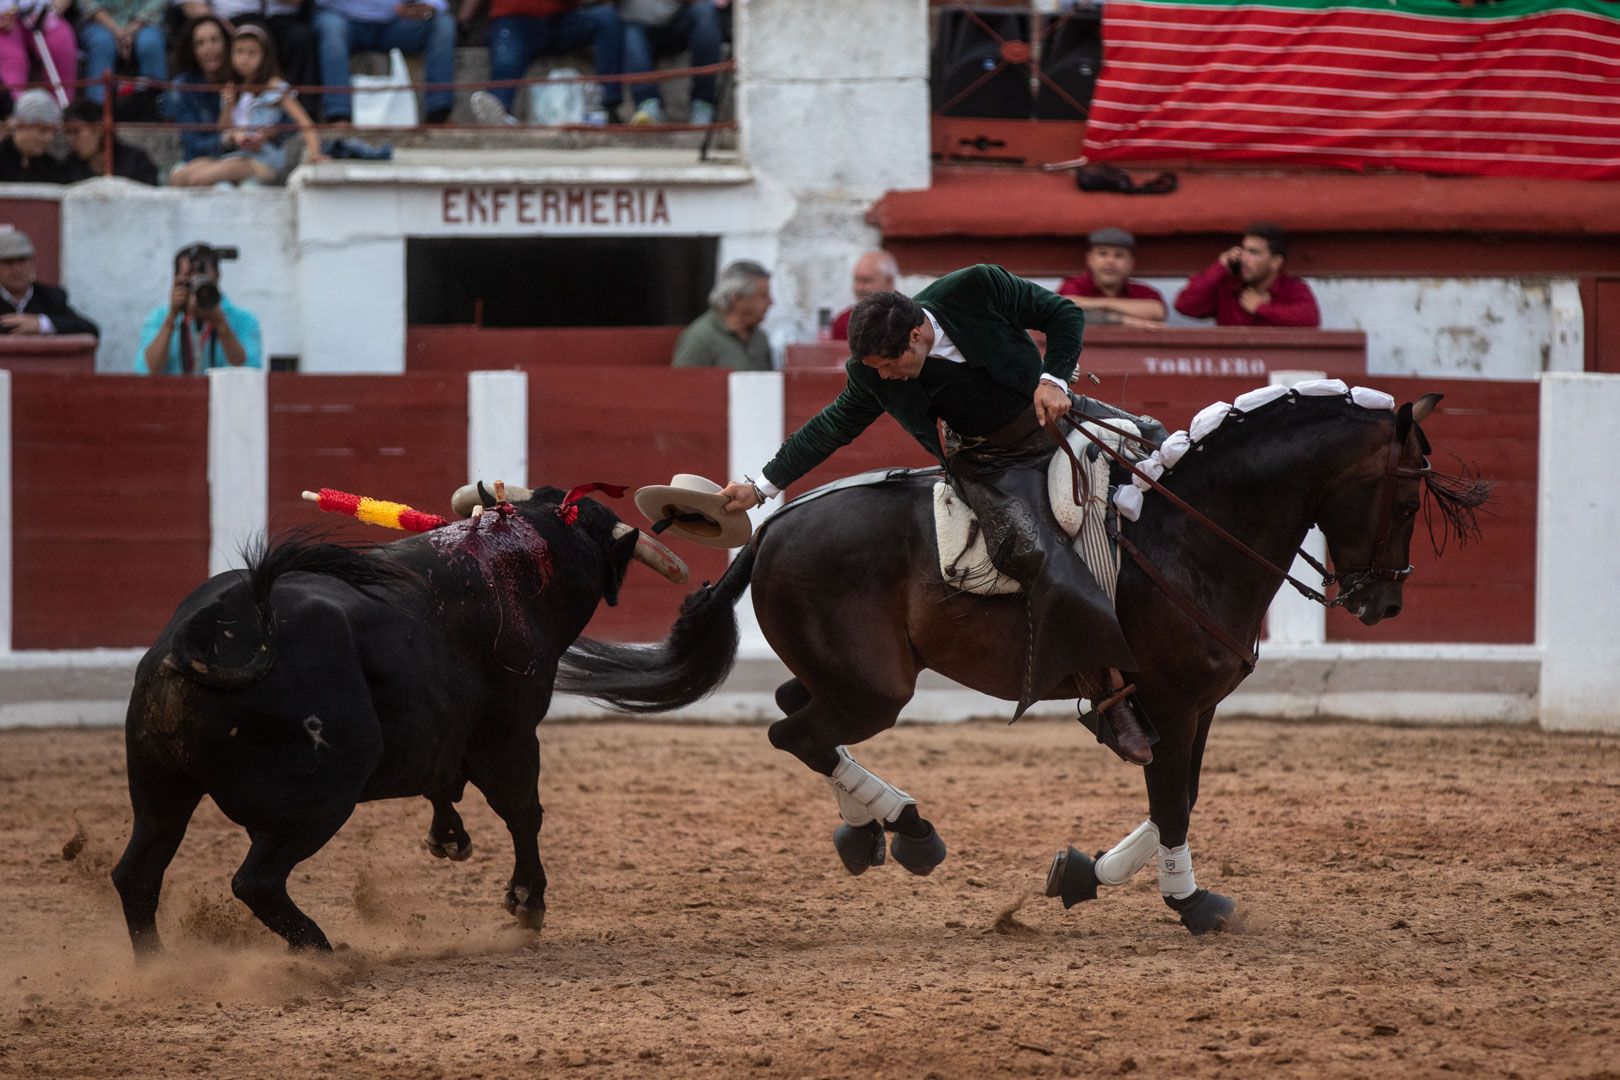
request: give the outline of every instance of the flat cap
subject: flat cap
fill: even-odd
[[[38,89],[30,89],[17,96],[12,116],[16,122],[24,124],[59,125],[62,121],[63,113],[62,106],[51,93]]]
[[[1093,246],[1115,246],[1133,250],[1136,245],[1135,237],[1129,232],[1119,227],[1104,227],[1091,232],[1088,237],[1089,244]]]
[[[0,261],[34,257],[35,247],[27,234],[12,228],[0,228]]]

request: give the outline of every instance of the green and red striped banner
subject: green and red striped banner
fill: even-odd
[[[1104,61],[1088,123],[1085,153],[1096,161],[1209,160],[1483,175],[1602,179],[1620,178],[1620,4],[1607,0],[1505,0],[1465,7],[1449,0],[1278,0],[1264,4],[1219,0],[1108,0],[1104,7]]]

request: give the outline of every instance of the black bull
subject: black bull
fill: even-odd
[[[464,859],[471,846],[454,805],[470,780],[511,831],[516,860],[504,904],[523,922],[537,927],[543,918],[546,879],[539,854],[538,723],[549,707],[559,658],[584,628],[602,599],[614,604],[627,566],[636,557],[672,574],[679,561],[592,500],[581,500],[572,525],[558,515],[562,492],[545,488],[514,508],[368,550],[293,539],[254,553],[247,570],[218,575],[187,596],[138,667],[126,721],[128,775],[134,816],[132,837],[113,874],[137,952],[158,947],[155,917],[163,876],[204,793],[251,836],[250,852],[231,882],[233,891],[263,923],[296,947],[330,948],[325,935],[286,893],[288,873],[329,841],[361,801],[425,795],[435,808],[426,846],[436,855]],[[735,650],[735,637],[711,644],[716,653]]]

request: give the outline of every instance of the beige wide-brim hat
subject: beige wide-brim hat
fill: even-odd
[[[676,474],[669,484],[643,487],[634,496],[638,509],[656,525],[666,521],[671,522],[663,531],[706,546],[727,549],[740,547],[748,543],[752,533],[750,518],[745,511],[725,512],[727,498],[720,494],[722,487],[704,477],[691,474]]]

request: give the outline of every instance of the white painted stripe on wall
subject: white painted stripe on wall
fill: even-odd
[[[722,484],[748,476],[758,479],[763,466],[779,449],[785,437],[785,380],[781,372],[732,372],[728,379],[729,416],[728,477],[715,479]],[[771,655],[754,613],[749,592],[739,599],[737,606],[740,638],[739,655],[746,658]],[[756,529],[781,503],[783,497],[779,496],[749,513]]]
[[[11,652],[13,635],[13,550],[12,421],[10,371],[0,369],[0,654]]]
[[[238,553],[253,538],[268,528],[268,424],[267,375],[261,370],[242,368],[222,368],[209,370],[208,474],[210,509],[209,575],[213,575],[242,564]]]
[[[522,371],[479,371],[468,373],[468,481],[484,480],[486,484],[499,480],[528,487],[528,415],[527,374]]]
[[[1620,375],[1593,373],[1548,373],[1541,377],[1537,534],[1536,635],[1543,654],[1539,691],[1542,726],[1548,729],[1620,733],[1620,664],[1620,610],[1611,601],[1620,570],[1613,543],[1620,530],[1620,467],[1620,432],[1611,421],[1620,407]],[[1580,467],[1571,468],[1567,442],[1569,432],[1579,432],[1584,445]]]
[[[1323,643],[1326,638],[1326,609],[1299,593],[1285,581],[1268,609],[1266,643],[1278,645],[1309,645]],[[1326,378],[1326,372],[1280,370],[1269,373],[1269,385],[1291,386],[1302,381]],[[1314,527],[1308,532],[1302,547],[1314,557],[1325,562],[1325,537]],[[1315,585],[1320,577],[1308,563],[1296,556],[1290,572],[1299,580]]]

